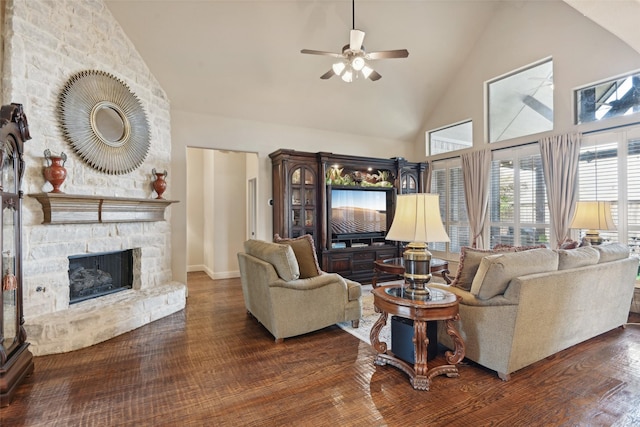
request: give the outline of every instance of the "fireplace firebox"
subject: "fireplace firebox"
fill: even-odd
[[[70,303],[71,304],[132,288],[133,280],[133,249],[121,251],[78,255],[68,257],[69,261]]]

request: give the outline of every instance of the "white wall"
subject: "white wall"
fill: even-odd
[[[554,58],[554,130],[549,132],[492,144],[491,148],[495,148],[540,140],[542,136],[578,130],[583,132],[601,127],[637,121],[637,117],[612,119],[606,122],[579,126],[573,125],[573,90],[590,83],[635,70],[640,69],[640,54],[616,37],[563,2],[545,1],[516,2],[508,1],[501,4],[497,12],[440,101],[436,110],[428,117],[424,131],[430,130],[469,118],[473,120],[474,149],[485,147],[485,82],[549,56]],[[421,138],[416,141],[414,156],[425,155],[425,140]],[[434,158],[447,157],[443,155]]]
[[[187,149],[187,169],[189,173],[187,177],[186,203],[188,221],[187,224],[187,261],[188,271],[205,271],[204,250],[204,208],[203,204],[204,186],[204,180],[202,179],[204,171],[204,161],[203,150],[197,149]]]
[[[400,156],[412,160],[410,155],[412,148],[411,144],[352,135],[220,117],[172,110],[172,139],[173,143],[172,156],[173,179],[171,183],[174,194],[186,194],[187,178],[187,147],[194,147],[257,153],[258,203],[258,228],[257,239],[268,240],[272,238],[272,212],[268,202],[272,195],[271,162],[268,154],[280,148],[285,148],[311,152],[323,151],[344,154],[387,158]],[[172,228],[172,246],[174,279],[186,281],[187,255],[187,212],[185,204],[179,203],[172,208],[171,224]],[[218,251],[218,243],[214,242],[214,251]],[[393,147],[393,152],[389,152],[389,147]]]

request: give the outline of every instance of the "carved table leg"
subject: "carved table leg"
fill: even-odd
[[[387,351],[387,344],[384,342],[380,342],[379,337],[380,332],[387,322],[388,313],[381,311],[380,316],[373,326],[370,332],[370,340],[372,345],[378,354],[385,354]]]
[[[454,352],[448,351],[445,353],[447,362],[454,365],[460,362],[464,358],[465,354],[465,345],[456,327],[454,322],[458,321],[460,317],[458,313],[455,317],[456,318],[445,320],[445,322],[447,333],[452,339],[454,343]]]
[[[427,321],[414,320],[414,336],[413,340],[414,344],[415,359],[413,373],[411,376],[411,383],[415,390],[429,390],[430,380],[428,376],[428,364],[427,359],[428,353],[427,349],[429,340],[427,336]]]

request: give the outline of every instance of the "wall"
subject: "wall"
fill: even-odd
[[[272,239],[272,211],[267,202],[272,196],[271,161],[268,154],[280,148],[286,148],[310,152],[330,152],[341,154],[387,158],[394,157],[405,157],[411,161],[411,144],[353,135],[227,118],[172,110],[172,168],[175,172],[171,184],[175,194],[185,194],[187,184],[187,147],[194,147],[257,153],[258,209],[257,239],[268,240]],[[187,209],[182,203],[173,207],[171,220],[172,234],[172,267],[174,280],[186,281],[187,261],[186,257]],[[224,245],[214,242],[214,251],[227,250]],[[390,146],[394,147],[393,153],[388,150]]]
[[[204,252],[204,225],[205,221],[204,216],[203,200],[204,190],[204,180],[202,179],[204,171],[204,161],[203,150],[197,149],[187,149],[187,171],[186,204],[188,221],[187,222],[187,269],[189,272],[194,271],[205,271]]]
[[[144,198],[153,197],[150,185],[152,168],[168,171],[171,178],[171,135],[169,102],[164,92],[104,4],[98,0],[77,1],[16,0],[7,2],[5,26],[5,50],[3,76],[3,103],[15,102],[22,103],[29,120],[32,139],[25,144],[26,173],[23,188],[25,195],[47,191],[51,188],[43,179],[43,151],[47,148],[56,153],[63,151],[67,154],[68,177],[62,188],[65,193]],[[64,351],[95,343],[134,328],[184,307],[184,285],[172,282],[170,243],[172,232],[168,222],[110,224],[42,225],[43,217],[42,209],[36,200],[28,196],[24,198],[23,211],[24,309],[27,330],[34,354]],[[107,175],[87,166],[64,140],[57,119],[58,97],[67,80],[76,72],[90,69],[103,70],[123,80],[140,99],[150,124],[151,147],[142,167],[123,175]],[[125,292],[136,302],[118,312],[114,303],[105,317],[94,314],[92,322],[87,322],[94,303],[79,303],[71,310],[68,305],[68,255],[120,250],[128,248],[141,248],[141,277],[137,290]],[[176,194],[169,183],[166,199]],[[120,301],[123,297],[105,297],[109,301]],[[70,334],[88,334],[78,340]]]
[[[485,82],[552,55],[554,63],[554,129],[550,132],[492,144],[491,149],[540,140],[542,136],[579,130],[584,132],[604,126],[610,126],[637,121],[637,117],[613,119],[603,123],[577,126],[573,124],[573,90],[584,85],[634,70],[640,69],[640,54],[623,42],[563,2],[549,1],[524,1],[520,2],[502,2],[492,20],[441,99],[436,110],[429,115],[424,130],[430,130],[471,118],[473,122],[474,149],[485,148]],[[425,139],[417,139],[413,156],[425,155]],[[448,157],[442,154],[433,158]]]

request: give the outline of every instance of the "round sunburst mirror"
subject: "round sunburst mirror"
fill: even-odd
[[[147,118],[139,100],[130,90],[126,84],[111,74],[101,71],[90,70],[80,72],[71,77],[60,95],[59,115],[64,136],[79,156],[91,166],[100,171],[111,174],[122,174],[130,172],[139,167],[147,156],[150,144],[149,128]]]

